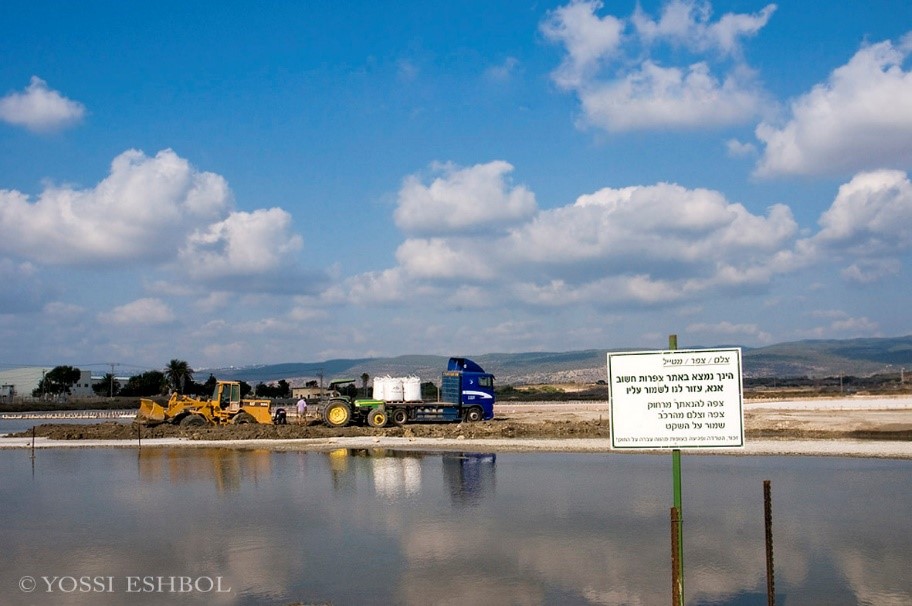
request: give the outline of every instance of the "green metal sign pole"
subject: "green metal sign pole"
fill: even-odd
[[[681,471],[681,449],[673,449],[673,489],[674,507],[677,509],[679,518],[678,531],[678,568],[677,573],[680,585],[680,604],[677,606],[683,606],[684,602],[684,553],[683,530],[682,486]],[[669,335],[668,346],[669,350],[673,351],[677,349],[677,335]]]

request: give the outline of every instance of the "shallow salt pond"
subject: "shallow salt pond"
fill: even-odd
[[[116,449],[41,449],[32,460],[29,450],[0,450],[0,499],[6,522],[0,529],[4,557],[0,580],[4,604],[288,604],[292,602],[346,604],[662,604],[671,602],[669,513],[672,486],[671,455],[518,453],[484,454],[341,449],[329,452],[144,447]],[[688,604],[741,605],[766,603],[766,581],[762,480],[771,479],[777,604],[912,604],[912,525],[906,512],[912,493],[912,461],[801,457],[691,456],[683,456],[685,591]]]

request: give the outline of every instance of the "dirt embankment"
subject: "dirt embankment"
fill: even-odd
[[[466,439],[551,439],[574,438],[585,439],[610,437],[607,406],[591,403],[550,405],[504,405],[498,408],[495,420],[476,423],[449,423],[415,424],[377,429],[366,427],[329,428],[313,417],[306,423],[296,423],[293,418],[288,425],[231,425],[219,427],[185,428],[168,425],[146,427],[110,422],[94,424],[42,424],[35,428],[35,436],[61,440],[128,440],[179,437],[195,440],[293,439],[370,436]],[[801,439],[871,439],[912,441],[912,409],[884,410],[793,410],[769,408],[751,410],[748,405],[744,415],[746,438]],[[31,430],[12,437],[31,437]]]

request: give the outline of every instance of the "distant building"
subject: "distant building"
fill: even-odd
[[[11,397],[31,397],[34,390],[38,388],[44,375],[51,370],[50,368],[34,367],[24,367],[10,370],[0,371],[0,396]],[[70,390],[72,396],[83,397],[95,395],[92,385],[100,380],[92,377],[91,371],[85,370],[80,370],[80,377]]]
[[[328,390],[323,389],[316,387],[293,387],[291,391],[292,393],[292,398],[297,399],[302,397],[302,396],[309,400],[312,399],[320,399],[321,394],[328,393]]]
[[[38,388],[41,381],[45,373],[50,370],[49,368],[33,367],[25,367],[8,370],[0,371],[0,384],[7,390],[2,393],[12,396],[31,396],[33,391]]]
[[[80,377],[76,384],[70,387],[70,393],[72,396],[83,397],[96,395],[92,388],[93,382],[91,371],[85,370],[80,370]]]

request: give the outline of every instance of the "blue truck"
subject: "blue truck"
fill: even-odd
[[[493,375],[484,371],[478,364],[467,358],[450,358],[442,377],[440,395],[437,401],[426,401],[418,399],[353,399],[337,395],[324,404],[322,415],[324,424],[333,427],[342,427],[352,424],[364,424],[374,427],[382,427],[388,424],[401,425],[412,422],[474,422],[493,419],[495,398]]]

